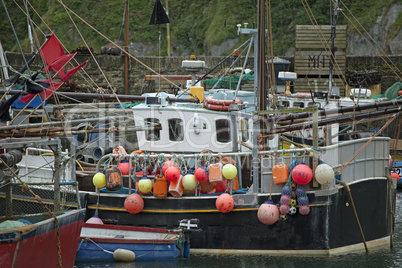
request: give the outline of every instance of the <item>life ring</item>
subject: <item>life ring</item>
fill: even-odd
[[[205,102],[208,104],[224,106],[228,106],[232,104],[233,102],[233,100],[221,100],[213,99],[213,97],[211,96],[209,96],[205,98]],[[236,104],[240,104],[242,102],[241,99],[237,98],[236,98],[234,103]]]
[[[228,110],[230,106],[221,105],[205,104],[205,107],[212,110],[222,111],[226,111]]]

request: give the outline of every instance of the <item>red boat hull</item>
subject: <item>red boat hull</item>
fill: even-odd
[[[52,219],[38,223],[39,227],[35,230],[23,236],[19,242],[0,243],[0,267],[4,268],[11,267],[19,267],[23,268],[28,267],[57,267],[58,263],[57,232],[56,225]],[[61,250],[62,267],[73,267],[80,234],[83,223],[84,210],[78,210],[69,212],[65,215],[59,217]]]

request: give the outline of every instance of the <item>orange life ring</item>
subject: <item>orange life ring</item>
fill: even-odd
[[[233,103],[233,100],[221,100],[213,99],[213,97],[211,96],[209,96],[205,98],[205,102],[208,104],[224,106],[228,106]],[[236,98],[234,103],[236,104],[240,104],[242,99]]]
[[[230,106],[221,105],[205,104],[205,107],[209,109],[220,111],[226,111],[228,110]]]

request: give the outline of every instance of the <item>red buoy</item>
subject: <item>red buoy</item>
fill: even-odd
[[[177,182],[180,177],[180,171],[176,166],[172,166],[166,169],[165,176],[168,181],[173,182]]]
[[[177,167],[177,164],[174,164],[173,161],[169,160],[165,162],[164,163],[162,167],[162,173],[165,175],[166,170],[170,167],[174,166]]]
[[[258,210],[258,215],[257,213],[258,218],[262,223],[267,225],[271,225],[275,223],[279,220],[279,210],[277,206],[272,202],[271,201],[267,201],[263,203]]]
[[[288,214],[290,209],[289,205],[286,205],[284,204],[280,206],[279,210],[281,214]]]
[[[119,168],[123,176],[124,175],[129,175],[129,162],[127,161],[122,162],[124,161],[120,162],[118,165],[118,169]],[[133,167],[132,168],[133,170]]]
[[[215,189],[217,193],[220,193],[225,192],[225,191],[227,187],[227,181],[225,180],[224,182],[218,183],[215,185]]]
[[[292,171],[292,179],[298,184],[303,185],[308,183],[312,180],[313,174],[313,173],[310,167],[304,164],[298,164]]]
[[[390,178],[392,178],[396,179],[397,183],[398,182],[400,178],[399,174],[398,174],[394,172],[395,173],[391,173]]]
[[[141,212],[144,207],[144,203],[143,199],[139,194],[135,193],[130,195],[125,199],[124,206],[127,211],[132,214],[137,214]]]
[[[209,177],[209,173],[208,172],[204,166],[200,167],[198,167],[195,172],[194,174],[196,178],[199,182],[204,182],[208,181]]]
[[[282,195],[280,199],[281,204],[284,205],[289,205],[291,201],[291,199],[289,195]]]
[[[398,93],[399,96],[402,96],[402,90],[399,90]]]
[[[232,197],[227,193],[223,193],[217,198],[216,203],[216,207],[220,212],[224,213],[228,213],[233,210],[234,205],[234,201]]]
[[[310,210],[309,206],[307,205],[303,205],[299,207],[299,211],[301,215],[305,215],[309,214]]]

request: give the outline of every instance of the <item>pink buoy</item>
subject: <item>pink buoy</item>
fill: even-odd
[[[307,205],[303,205],[299,207],[299,211],[301,215],[305,215],[309,214],[310,210],[309,206]]]
[[[164,163],[162,167],[162,172],[165,176],[166,175],[165,172],[166,172],[168,168],[173,166],[177,167],[177,164],[173,163],[173,161],[169,160],[165,162]]]
[[[180,176],[180,170],[175,166],[171,166],[166,170],[165,175],[166,179],[170,182],[177,182],[179,180]]]
[[[197,181],[201,182],[205,182],[208,181],[209,177],[209,173],[208,172],[204,166],[200,167],[198,167],[195,172],[194,174],[197,180]]]
[[[122,175],[129,175],[129,162],[121,162],[118,164],[118,168],[120,169]]]
[[[399,174],[394,172],[395,173],[391,173],[390,178],[396,179],[397,183],[398,182],[400,178]]]
[[[290,209],[289,205],[284,205],[284,204],[280,206],[279,210],[281,214],[288,214]]]
[[[298,184],[303,185],[308,183],[312,180],[313,174],[313,173],[310,167],[304,164],[298,164],[292,171],[292,179]]]
[[[94,217],[89,218],[86,222],[86,223],[97,224],[103,225],[104,224],[102,220],[96,215],[92,216]]]
[[[274,203],[270,201],[265,201],[260,207],[257,214],[258,218],[262,223],[267,225],[271,225],[275,223],[279,220],[279,210],[278,208]]]
[[[222,213],[228,213],[233,210],[234,205],[234,201],[232,197],[232,196],[227,193],[223,193],[217,198],[216,203],[216,208]]]
[[[284,205],[289,205],[291,201],[291,200],[290,196],[286,195],[282,195],[280,199],[281,204]]]
[[[139,194],[135,193],[130,195],[125,199],[124,206],[127,211],[132,214],[137,214],[141,212],[144,207],[144,201],[142,197]]]

